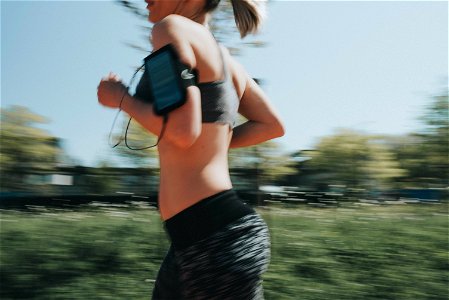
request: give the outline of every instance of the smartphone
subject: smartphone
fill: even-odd
[[[173,46],[169,44],[159,49],[144,59],[145,67],[145,71],[144,76],[147,76],[149,86],[151,101],[153,104],[154,112],[158,115],[166,115],[171,111],[183,105],[186,101],[186,79],[190,80],[196,77],[188,67],[181,63],[177,54]],[[191,76],[186,76],[186,74],[191,74]]]

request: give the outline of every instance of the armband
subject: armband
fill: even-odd
[[[183,105],[186,101],[186,90],[188,86],[197,85],[197,72],[181,62],[177,53],[172,45],[169,44],[152,53],[144,59],[145,71],[143,76],[147,76],[147,80],[149,85],[148,101],[152,102],[155,114],[160,115],[166,115],[171,111]]]

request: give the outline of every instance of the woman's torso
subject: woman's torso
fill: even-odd
[[[228,150],[230,141],[232,137],[232,130],[228,124],[218,123],[202,123],[202,133],[192,146],[186,149],[179,148],[170,143],[166,142],[162,139],[158,147],[161,168],[159,194],[159,206],[162,218],[165,220],[203,199],[222,191],[232,188],[228,167]],[[180,20],[183,24],[183,36],[191,45],[196,57],[200,83],[224,80],[232,81],[231,86],[236,90],[236,97],[241,98],[245,84],[245,76],[234,71],[232,58],[226,53],[222,56],[219,46],[208,30],[203,26],[181,17]],[[223,62],[230,76],[224,79],[223,68]]]

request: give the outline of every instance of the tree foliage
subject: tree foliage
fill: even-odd
[[[282,178],[295,173],[296,171],[293,167],[293,163],[288,155],[282,152],[280,145],[274,141],[270,141],[254,146],[243,148],[231,149],[229,153],[229,164],[231,169],[240,169],[253,170],[257,173],[253,174],[258,178],[251,178],[258,181],[258,185],[269,184],[274,184],[282,180]]]
[[[354,188],[386,189],[390,187],[395,178],[403,176],[405,172],[395,159],[394,154],[382,141],[379,137],[366,135],[352,130],[340,130],[334,135],[323,138],[316,147],[316,151],[311,153],[312,158],[310,162],[311,168],[315,171],[325,175],[320,179],[329,184],[345,185]]]
[[[1,109],[1,139],[0,150],[1,182],[2,190],[22,190],[26,187],[25,183],[26,175],[33,174],[33,172],[40,172],[51,171],[56,167],[58,160],[58,156],[61,152],[59,145],[59,140],[44,130],[40,128],[36,125],[48,123],[48,120],[42,116],[34,113],[27,108],[20,106],[13,106],[6,109]]]
[[[425,125],[425,129],[422,135],[425,157],[427,166],[428,166],[426,174],[428,178],[434,178],[436,184],[447,186],[449,182],[448,180],[449,172],[449,118],[448,95],[447,89],[444,93],[433,97],[432,101],[428,106],[422,118]]]
[[[397,139],[392,143],[397,159],[408,174],[404,179],[404,183],[407,184],[422,187],[448,187],[449,165],[449,126],[448,103],[448,91],[432,97],[432,101],[428,104],[420,118],[423,124],[423,130]]]
[[[377,136],[360,133],[352,130],[340,130],[334,135],[322,138],[311,155],[312,159],[307,165],[309,173],[315,174],[315,180],[327,185],[334,184],[373,190],[383,190],[395,188],[429,188],[436,187],[443,188],[448,186],[449,164],[449,138],[448,91],[433,97],[425,109],[421,118],[423,126],[420,131],[401,136]]]

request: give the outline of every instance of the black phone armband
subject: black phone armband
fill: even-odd
[[[188,86],[197,85],[197,72],[181,62],[175,48],[169,44],[152,53],[144,59],[145,71],[143,75],[148,85],[148,92],[142,100],[152,102],[155,114],[160,115],[164,115],[186,103],[186,90]]]

